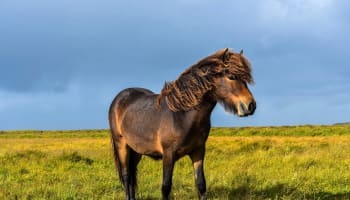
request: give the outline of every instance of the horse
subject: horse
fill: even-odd
[[[206,183],[203,168],[205,153],[205,145],[211,128],[210,115],[217,103],[222,104],[226,111],[242,117],[253,115],[256,108],[256,102],[247,85],[254,83],[251,71],[251,64],[243,55],[243,50],[239,53],[234,52],[227,47],[201,60],[187,69],[175,81],[166,82],[160,93],[156,94],[145,88],[128,88],[121,91],[112,101],[109,111],[109,121],[114,159],[117,173],[125,191],[126,200],[135,199],[135,192],[137,184],[137,166],[142,156],[145,155],[157,160],[162,158],[163,168],[163,176],[161,190],[163,200],[168,200],[172,185],[172,177],[175,162],[186,155],[190,157],[194,170],[196,189],[200,200],[206,199]]]

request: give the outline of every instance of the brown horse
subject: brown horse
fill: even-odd
[[[256,103],[246,84],[253,83],[250,65],[247,59],[243,56],[243,52],[235,53],[227,49],[223,49],[193,65],[179,76],[177,80],[166,83],[160,94],[155,94],[149,90],[141,88],[129,88],[122,91],[117,95],[110,106],[109,117],[114,155],[115,165],[126,194],[126,199],[135,199],[136,179],[137,166],[143,154],[156,159],[163,159],[162,199],[168,199],[172,184],[172,175],[175,162],[185,155],[189,155],[192,161],[195,175],[195,182],[198,193],[199,199],[206,199],[206,184],[203,169],[203,164],[205,152],[205,145],[210,129],[210,115],[217,102],[221,103],[228,112],[234,113],[241,117],[252,115],[256,108]]]

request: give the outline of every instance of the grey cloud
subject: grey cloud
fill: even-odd
[[[308,0],[303,4],[299,4],[294,1],[284,1],[270,0],[261,2],[253,1],[178,1],[174,2],[152,1],[145,3],[134,1],[53,1],[35,0],[30,2],[8,1],[0,4],[0,69],[0,91],[6,91],[1,98],[8,98],[9,94],[18,94],[22,99],[27,101],[30,108],[25,109],[28,117],[34,110],[46,117],[29,121],[20,127],[39,127],[55,128],[55,126],[65,128],[86,127],[90,125],[101,127],[107,126],[105,113],[109,103],[117,92],[123,88],[136,86],[147,87],[158,93],[165,80],[174,80],[186,68],[205,56],[223,47],[231,47],[238,51],[243,48],[245,53],[252,63],[256,84],[252,89],[260,106],[255,117],[237,120],[238,125],[298,123],[317,122],[318,110],[327,104],[325,99],[329,92],[334,96],[329,102],[337,102],[344,110],[348,109],[347,96],[336,95],[349,90],[347,83],[349,71],[348,51],[349,19],[347,11],[349,6],[343,1],[324,1]],[[213,125],[234,125],[234,119],[219,109],[213,115]],[[311,109],[315,116],[315,120],[298,116],[303,113],[295,108],[302,110]],[[302,103],[302,98],[315,99],[315,106],[310,108],[310,103]],[[17,113],[21,111],[14,106],[11,111],[7,109],[0,117],[5,118],[7,112]],[[46,98],[52,111],[47,111],[41,104]],[[14,121],[21,119],[19,114],[14,114],[7,119]],[[337,120],[345,119],[345,115],[338,115]],[[319,118],[319,122],[328,122],[326,118]],[[6,128],[17,128],[13,123]],[[70,109],[63,109],[67,104],[71,105]],[[283,105],[283,111],[275,105]],[[51,122],[50,117],[58,122]],[[68,112],[70,117],[65,121]],[[24,102],[16,102],[20,106]]]

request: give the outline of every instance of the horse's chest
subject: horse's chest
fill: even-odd
[[[190,134],[186,137],[182,138],[182,141],[179,142],[176,149],[176,154],[180,157],[181,157],[190,153],[194,150],[200,148],[202,148],[205,144],[207,138],[207,134],[202,132],[203,133],[196,133]]]

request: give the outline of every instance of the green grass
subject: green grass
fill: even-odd
[[[237,127],[227,128],[223,127],[217,128],[212,128],[211,131],[210,136],[331,136],[346,135],[350,135],[350,124],[340,124],[338,125],[314,125],[292,126],[268,127]],[[105,130],[54,130],[44,131],[40,130],[0,131],[0,139],[3,138],[84,138],[82,137],[104,138],[109,136],[109,130]]]
[[[279,127],[237,128],[214,128],[208,140],[205,167],[208,195],[209,199],[350,199],[350,133],[349,126],[311,126]],[[124,199],[124,193],[119,181],[115,172],[108,130],[86,130],[82,131],[0,131],[0,199]],[[162,166],[160,161],[155,161],[144,156],[139,166],[139,186],[137,194],[138,199],[160,199],[161,177]],[[172,199],[196,199],[192,166],[189,158],[185,157],[176,163],[173,179]]]
[[[212,128],[211,136],[216,136],[331,136],[346,135],[350,135],[350,125],[335,125],[331,126],[327,125],[328,126],[322,125],[304,125],[302,126],[292,126],[270,127],[249,127],[227,128]]]
[[[0,139],[3,138],[82,138],[86,137],[91,138],[105,138],[109,136],[109,130],[51,130],[47,131],[39,130],[14,130],[12,131],[0,131]]]

